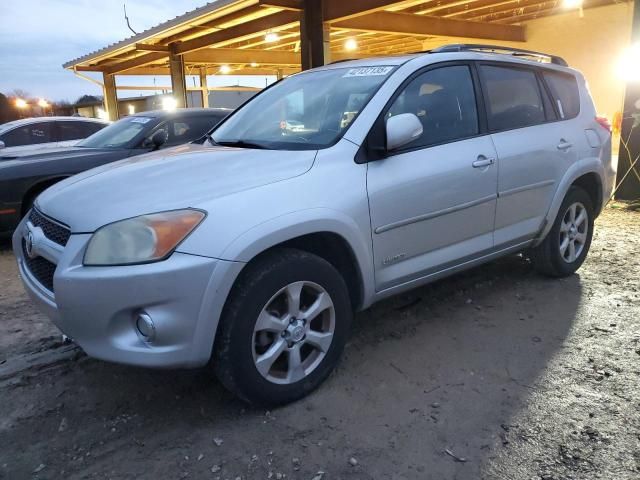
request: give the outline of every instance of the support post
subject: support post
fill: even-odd
[[[622,120],[616,183],[616,191],[615,198],[623,200],[635,200],[640,198],[640,160],[633,164],[640,156],[640,81],[636,81],[627,83],[625,93]],[[634,0],[634,6],[631,45],[640,45],[640,0]]]
[[[207,82],[207,71],[206,67],[201,67],[199,71],[199,79],[202,97],[202,104],[203,108],[209,108],[209,94]]]
[[[178,108],[184,108],[187,104],[187,93],[185,71],[183,56],[175,53],[175,45],[170,45],[169,62],[172,91],[172,94],[176,101]]]
[[[113,121],[118,120],[119,116],[118,107],[115,79],[115,75],[111,74],[103,73],[103,88],[104,106],[109,120]]]
[[[303,0],[303,9],[301,13],[300,24],[300,30],[301,66],[302,70],[318,67],[330,62],[329,53],[329,27],[323,23],[323,0]]]

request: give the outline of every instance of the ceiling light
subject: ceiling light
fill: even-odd
[[[231,71],[231,67],[228,65],[224,65],[220,66],[219,72],[222,74],[229,74]]]
[[[575,9],[582,8],[583,4],[583,0],[563,0],[562,3],[563,8],[568,9]]]
[[[267,32],[264,38],[264,39],[266,43],[270,43],[277,42],[280,38],[278,34],[274,32]]]
[[[346,51],[353,51],[357,49],[358,45],[357,41],[353,38],[350,38],[345,41],[344,47]]]

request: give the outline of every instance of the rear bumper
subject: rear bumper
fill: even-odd
[[[225,300],[241,264],[176,252],[168,260],[143,265],[108,267],[85,267],[81,263],[90,234],[72,235],[57,263],[53,281],[54,292],[47,290],[30,273],[26,265],[22,244],[25,222],[22,222],[14,234],[13,245],[23,283],[29,295],[38,306],[65,334],[73,339],[89,356],[108,361],[147,367],[196,367],[206,364],[210,358],[220,313]],[[156,335],[149,342],[137,331],[136,320],[140,313],[146,313],[154,323]]]

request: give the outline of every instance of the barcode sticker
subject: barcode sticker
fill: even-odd
[[[353,77],[376,76],[385,76],[395,68],[391,66],[378,66],[376,67],[362,67],[349,69],[349,71],[342,76],[344,77]]]

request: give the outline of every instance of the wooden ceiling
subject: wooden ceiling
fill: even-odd
[[[183,56],[187,74],[200,72],[203,68],[209,74],[218,73],[221,65],[228,65],[235,74],[273,74],[276,70],[286,75],[300,69],[300,0],[218,0],[123,41],[67,63],[63,67],[79,71],[98,71],[110,74],[142,75],[149,74],[168,74],[169,53]],[[332,60],[421,51],[439,39],[446,44],[453,36],[478,39],[478,43],[525,42],[525,27],[522,22],[566,12],[560,0],[325,0],[323,17],[327,24]],[[584,0],[583,5],[585,9],[614,3],[618,0]],[[347,51],[344,44],[349,38],[357,42],[357,50]],[[277,40],[269,42],[268,33],[277,34]]]

